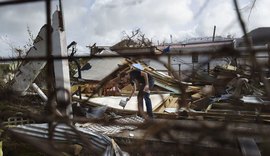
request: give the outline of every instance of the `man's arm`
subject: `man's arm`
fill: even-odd
[[[145,72],[141,71],[141,74],[144,78],[145,82],[145,86],[143,91],[148,92],[146,93],[150,93],[149,86],[148,74]]]
[[[127,99],[126,101],[129,101],[134,94],[136,90],[136,82],[134,82],[132,86],[132,91],[130,95]]]

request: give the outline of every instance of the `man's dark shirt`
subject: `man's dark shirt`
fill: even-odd
[[[137,80],[139,84],[140,83],[144,85],[145,85],[145,80],[143,76],[141,75],[141,71],[137,70],[134,70],[130,72],[130,81],[131,85],[134,85],[134,81]],[[151,85],[154,84],[154,80],[152,76],[148,74],[147,74],[148,76],[149,86],[153,86]]]

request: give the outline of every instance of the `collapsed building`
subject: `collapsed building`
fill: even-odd
[[[258,43],[254,31],[249,34],[254,37],[253,46],[234,40],[186,43],[176,45],[156,46],[138,46],[133,42],[122,42],[114,46],[109,50],[104,50],[91,56],[89,61],[81,68],[78,64],[78,72],[73,80],[69,77],[68,60],[76,60],[76,56],[67,56],[64,30],[59,19],[60,12],[55,12],[53,20],[53,58],[47,58],[46,51],[47,40],[45,35],[49,26],[44,26],[41,30],[34,45],[29,52],[25,62],[20,67],[10,85],[17,95],[25,96],[31,86],[38,94],[35,98],[41,97],[50,111],[43,115],[30,113],[22,115],[39,123],[12,127],[7,129],[13,136],[26,142],[49,155],[63,155],[68,152],[72,155],[124,155],[128,153],[132,155],[144,154],[157,155],[268,155],[269,135],[269,115],[268,61],[268,39]],[[132,63],[141,63],[144,67],[144,71],[153,76],[155,80],[155,87],[151,95],[155,117],[153,120],[146,120],[137,115],[137,102],[135,96],[124,108],[119,104],[130,90],[128,85],[123,84],[120,92],[113,88],[118,74],[127,70]],[[47,63],[51,66],[50,62],[54,62],[53,70],[54,74],[47,76],[55,85],[55,91],[48,87],[48,93],[32,83]],[[249,52],[263,52],[259,56],[255,55],[254,60],[249,58]],[[257,58],[265,62],[259,65]],[[34,62],[32,57],[40,58]]]

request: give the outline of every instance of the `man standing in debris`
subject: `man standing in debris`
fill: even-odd
[[[138,107],[139,113],[142,117],[147,118],[152,118],[153,116],[152,107],[152,103],[150,97],[150,89],[152,89],[154,85],[154,81],[153,77],[149,74],[143,71],[143,69],[144,69],[142,65],[138,63],[139,64],[133,64],[132,67],[133,68],[130,72],[129,74],[130,78],[130,82],[132,86],[132,91],[130,95],[127,99],[127,101],[129,101],[138,87],[138,93],[137,97],[138,103]],[[145,100],[147,115],[145,115],[143,108],[143,99]]]

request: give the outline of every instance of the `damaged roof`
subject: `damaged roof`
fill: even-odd
[[[82,70],[81,73],[82,79],[86,80],[99,81],[100,81],[110,74],[119,67],[119,65],[123,64],[125,60],[125,58],[118,56],[120,57],[114,57],[112,58],[108,57],[98,58],[94,58],[88,61],[88,67],[90,63],[91,68],[88,70]],[[99,54],[96,55],[118,55],[116,52],[108,50],[104,50]],[[74,77],[78,77],[78,73],[76,73]],[[83,66],[82,69],[84,68]]]

